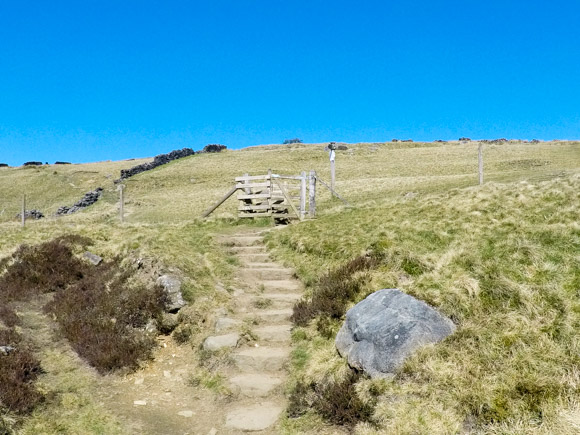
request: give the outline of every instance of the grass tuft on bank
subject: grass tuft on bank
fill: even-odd
[[[347,269],[352,260],[368,252],[378,252],[381,258],[357,290],[355,300],[348,299],[347,308],[374,290],[396,287],[434,306],[458,325],[457,332],[441,343],[423,348],[409,359],[391,381],[378,381],[354,377],[336,352],[333,339],[342,319],[333,325],[331,334],[319,325],[326,315],[318,310],[310,322],[299,316],[297,324],[301,326],[294,335],[302,356],[293,363],[294,393],[300,392],[307,384],[310,394],[351,379],[358,398],[372,398],[373,415],[367,422],[363,417],[355,428],[362,433],[388,431],[395,433],[454,433],[467,429],[483,433],[575,433],[577,427],[562,415],[575,415],[580,394],[580,299],[579,274],[580,230],[577,205],[580,201],[580,175],[539,183],[490,184],[480,188],[459,189],[410,201],[402,200],[343,213],[339,223],[329,217],[269,234],[269,243],[287,263],[294,266],[307,285],[307,303],[298,303],[298,312],[329,292],[325,287],[325,279]],[[302,418],[306,428],[310,417],[306,415],[291,423],[295,427]]]

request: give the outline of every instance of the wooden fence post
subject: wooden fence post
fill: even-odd
[[[22,227],[25,227],[25,222],[26,218],[25,214],[26,208],[26,196],[27,195],[23,194],[22,201],[21,219],[21,223]]]
[[[126,187],[122,184],[119,185],[120,197],[120,206],[119,210],[120,216],[120,222],[123,223],[124,221],[124,187]]]
[[[331,175],[331,188],[334,192],[335,188],[335,161],[334,159],[330,161]]]
[[[306,183],[306,172],[302,170],[301,176],[300,183],[300,209],[301,219],[304,219],[306,214],[306,193],[307,188]]]
[[[316,172],[313,170],[311,170],[309,180],[309,216],[314,219],[316,212]]]
[[[483,157],[483,144],[480,143],[478,149],[478,160],[479,180],[479,185],[483,185],[484,181]]]

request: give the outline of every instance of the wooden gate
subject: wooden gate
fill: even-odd
[[[306,216],[306,191],[307,177],[305,171],[299,176],[273,174],[269,172],[268,174],[252,176],[246,174],[235,179],[238,192],[237,198],[240,202],[238,209],[238,217],[243,218],[272,217],[278,219],[286,219],[297,218],[301,220]]]
[[[299,175],[280,175],[269,172],[264,175],[245,175],[235,178],[235,186],[214,205],[202,214],[203,219],[208,216],[236,192],[239,203],[238,210],[238,217],[246,218],[272,217],[283,220],[296,219],[303,220],[308,212],[309,217],[314,218],[316,213],[316,185],[318,178],[315,171],[310,171],[309,175],[304,171]]]

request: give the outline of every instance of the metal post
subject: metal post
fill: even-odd
[[[478,158],[479,178],[479,185],[483,185],[484,181],[483,157],[483,144],[479,144],[478,151]]]
[[[309,180],[309,216],[314,219],[316,212],[316,172],[313,170],[311,170]]]

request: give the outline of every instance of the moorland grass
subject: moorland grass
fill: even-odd
[[[391,381],[358,381],[355,386],[360,397],[376,403],[371,423],[360,423],[357,429],[362,433],[389,431],[393,433],[456,433],[468,427],[477,433],[573,433],[577,430],[580,368],[580,309],[578,281],[580,242],[577,207],[580,202],[580,175],[539,183],[489,184],[481,188],[458,189],[442,194],[349,211],[342,214],[339,226],[331,216],[268,234],[269,243],[284,260],[293,265],[309,286],[307,293],[313,301],[321,291],[319,273],[330,268],[338,268],[350,259],[370,250],[382,252],[382,263],[370,272],[372,277],[359,292],[360,297],[378,289],[396,287],[432,305],[451,318],[458,326],[457,332],[436,346],[427,346],[412,356]],[[299,388],[341,383],[351,375],[341,364],[333,345],[333,337],[318,331],[316,318],[296,345],[308,354],[294,370],[295,387]],[[343,373],[329,381],[328,372]],[[373,393],[380,390],[378,401]]]
[[[514,409],[504,413],[501,400],[530,387],[512,387],[510,367],[528,381],[548,366],[547,377],[552,383],[556,364],[545,362],[548,355],[558,359],[564,343],[576,346],[570,330],[576,308],[569,297],[561,297],[562,288],[573,295],[580,279],[570,251],[576,249],[577,196],[580,142],[512,143],[485,146],[485,180],[492,183],[481,189],[472,187],[477,183],[477,143],[460,144],[394,143],[352,144],[337,156],[337,189],[354,207],[346,208],[319,185],[318,204],[319,219],[272,235],[269,244],[283,260],[297,269],[310,297],[321,276],[368,252],[384,252],[386,260],[372,270],[356,294],[397,286],[445,311],[463,330],[474,331],[467,344],[479,333],[483,343],[462,361],[461,342],[449,348],[457,363],[431,350],[425,363],[418,356],[409,362],[411,374],[403,371],[378,399],[370,422],[357,424],[360,433],[387,428],[393,433],[454,432],[472,425],[480,430],[500,433],[540,431],[568,433],[580,414],[563,386],[578,374],[569,357],[562,359],[561,383],[530,395],[540,408],[516,397]],[[125,225],[118,222],[118,193],[113,182],[121,170],[148,160],[23,168],[0,168],[0,257],[8,257],[22,244],[37,245],[71,232],[94,240],[90,250],[109,260],[120,255],[128,263],[144,264],[148,274],[169,270],[182,276],[184,296],[206,312],[229,300],[214,289],[217,281],[227,284],[236,265],[232,255],[212,235],[265,224],[235,222],[236,200],[230,200],[205,222],[197,217],[227,191],[240,173],[261,174],[271,168],[274,172],[292,174],[312,169],[329,182],[328,156],[322,144],[297,144],[260,147],[187,157],[126,180]],[[117,422],[72,381],[67,392],[61,388],[63,378],[83,378],[75,368],[65,374],[56,363],[42,387],[51,394],[81,396],[72,413],[56,402],[35,411],[23,433],[50,432],[64,426],[75,432],[119,431]],[[319,333],[316,319],[307,327],[296,328],[297,373],[318,384],[330,370],[329,383],[338,385],[349,373],[330,340]],[[104,188],[103,197],[94,205],[74,215],[57,218],[51,216],[60,205],[70,205],[98,185]],[[40,208],[48,218],[29,222],[23,230],[15,219],[23,193],[27,194],[27,208]],[[310,411],[304,416],[286,423],[296,433],[308,428],[319,433],[326,424]],[[184,342],[198,343],[203,328],[194,317],[180,326]],[[354,385],[359,396],[373,405],[376,384],[361,377]],[[502,346],[514,341],[517,359],[525,356],[531,367],[512,363]],[[538,356],[538,340],[522,341],[528,328],[532,337],[544,337],[550,346]],[[340,320],[320,323],[327,335],[339,327]],[[497,355],[498,376],[489,378],[489,368]],[[424,370],[438,370],[435,381],[425,381]],[[499,329],[514,335],[500,340]],[[473,397],[465,394],[473,382]],[[530,183],[498,185],[522,180]],[[497,385],[506,385],[505,392],[497,390]]]

